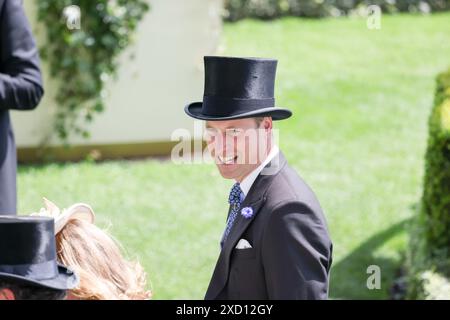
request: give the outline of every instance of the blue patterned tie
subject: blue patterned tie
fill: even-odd
[[[227,222],[225,230],[222,239],[221,244],[222,249],[224,244],[225,243],[233,225],[245,196],[243,192],[240,187],[240,183],[235,183],[231,189],[228,201],[230,205],[231,209]]]

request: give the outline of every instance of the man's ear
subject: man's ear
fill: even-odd
[[[1,290],[0,288],[0,300],[15,300],[15,298],[14,294],[10,289],[6,288],[2,288]]]
[[[263,124],[263,128],[267,130],[273,128],[272,117],[264,117]]]

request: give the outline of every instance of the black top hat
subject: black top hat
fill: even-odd
[[[54,219],[46,217],[36,217],[22,216],[18,217],[0,216],[0,280],[8,280],[25,284],[60,290],[67,290],[75,288],[78,284],[78,278],[76,274],[69,269],[57,263],[54,228]]]
[[[203,102],[195,102],[190,104],[185,107],[185,112],[190,116],[197,119],[213,121],[214,120],[227,120],[254,117],[270,116],[275,120],[281,120],[290,117],[292,114],[290,110],[275,107],[274,89],[277,60],[271,59],[204,56],[205,72],[205,81]]]

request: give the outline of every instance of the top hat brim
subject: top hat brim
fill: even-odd
[[[55,278],[45,279],[34,279],[27,277],[8,273],[4,273],[0,272],[0,280],[9,280],[18,283],[51,289],[60,290],[70,290],[75,288],[79,283],[79,279],[77,275],[73,272],[67,268],[63,266],[58,264],[58,274]]]
[[[275,107],[271,107],[263,108],[247,112],[232,115],[224,116],[216,116],[206,115],[202,113],[203,102],[194,102],[194,103],[188,104],[185,108],[186,114],[193,118],[201,120],[212,121],[230,120],[237,119],[259,117],[272,117],[273,120],[281,120],[289,118],[293,114],[290,110],[282,108]]]

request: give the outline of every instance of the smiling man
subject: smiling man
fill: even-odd
[[[274,88],[277,61],[272,59],[221,57],[205,57],[205,84],[203,101],[189,104],[184,110],[189,116],[206,121],[206,139],[210,153],[223,177],[234,180],[228,199],[229,207],[227,222],[220,242],[221,250],[205,299],[326,299],[328,295],[328,280],[332,257],[332,246],[322,210],[313,192],[289,165],[274,140],[273,121],[289,118],[292,114],[289,110],[275,107]]]

